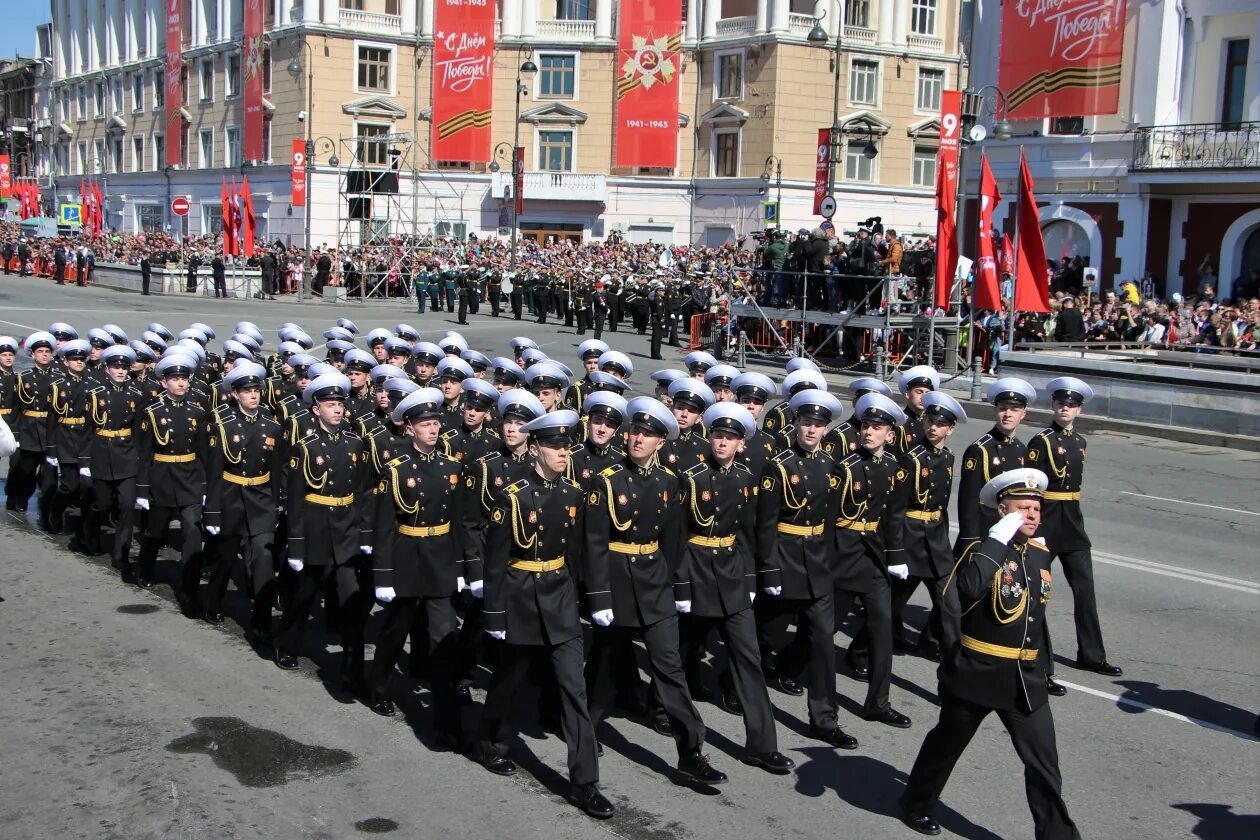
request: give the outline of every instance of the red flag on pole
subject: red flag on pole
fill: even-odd
[[[92,187],[94,194],[94,206],[96,217],[95,229],[96,235],[100,235],[103,229],[105,221],[104,216],[104,200],[99,181],[92,181]]]
[[[1016,257],[1018,272],[1015,276],[1015,310],[1025,312],[1049,312],[1049,282],[1044,242],[1040,226],[1033,180],[1021,149],[1020,170],[1020,193],[1016,235],[1018,246]]]
[[[223,231],[223,249],[225,256],[232,253],[231,243],[233,236],[233,220],[230,200],[226,178],[221,178],[221,215]]]
[[[240,197],[242,214],[242,239],[243,255],[248,258],[254,256],[255,252],[256,223],[252,201],[252,196],[246,176],[242,181]]]
[[[1004,233],[1003,235],[1000,256],[1000,263],[1002,273],[1015,277],[1015,265],[1014,250],[1010,236]]]
[[[996,181],[989,166],[986,155],[982,155],[982,169],[979,198],[980,202],[977,240],[977,258],[974,265],[975,279],[973,302],[975,308],[997,310],[1001,303],[992,235],[992,215],[1001,198]]]
[[[938,175],[936,187],[936,204],[937,218],[935,306],[941,309],[948,309],[958,262],[956,227],[954,215],[955,195],[955,184],[941,174],[938,167]]]

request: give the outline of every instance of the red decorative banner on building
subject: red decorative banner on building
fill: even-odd
[[[433,161],[484,162],[490,159],[495,4],[486,0],[436,0],[434,26],[432,126],[431,157]]]
[[[515,205],[514,209],[515,215],[519,218],[524,212],[524,175],[525,167],[524,148],[518,146],[515,151],[513,168],[514,176],[513,193]]]
[[[10,155],[0,155],[0,197],[6,198],[10,196],[12,187],[10,161]]]
[[[827,128],[818,129],[818,137],[816,157],[816,171],[813,208],[814,215],[821,215],[822,209],[822,203],[827,194],[827,186],[829,178],[831,154],[831,129]]]
[[[1125,0],[1010,0],[1003,4],[1001,25],[999,85],[1007,93],[1008,119],[1032,119],[1068,115],[1117,114],[1119,99],[1125,28]]]
[[[637,0],[620,5],[619,44],[616,72],[616,95],[615,166],[676,168],[679,123],[682,5],[679,0]]]
[[[291,206],[300,207],[306,205],[306,195],[307,179],[306,164],[305,141],[299,138],[292,140],[291,159]]]
[[[183,30],[182,17],[184,5],[182,0],[165,0],[166,12],[166,46],[164,68],[165,91],[164,98],[166,115],[165,164],[177,167],[181,165],[183,159],[182,138],[182,120],[180,112],[183,98],[182,83],[182,46]]]
[[[936,187],[937,214],[936,269],[934,304],[939,308],[947,309],[952,295],[959,255],[955,211],[958,167],[961,97],[961,91],[949,90],[942,92]]]
[[[244,77],[243,92],[244,96],[243,159],[252,162],[260,162],[268,157],[263,147],[263,56],[263,29],[264,17],[262,0],[244,0],[244,52],[243,71]]]

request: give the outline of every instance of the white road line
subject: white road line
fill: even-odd
[[[1254,595],[1260,595],[1260,586],[1244,581],[1233,583],[1210,579],[1196,575],[1124,562],[1105,557],[1095,551],[1092,558],[1101,563],[1163,576],[1170,577],[1232,590]]]
[[[1225,582],[1260,588],[1260,583],[1240,578],[1225,576],[1193,569],[1165,564],[1153,561],[1125,556],[1105,551],[1093,551],[1094,556],[1099,556],[1105,559],[1149,569],[1156,569],[1187,574],[1202,578],[1207,578]]]
[[[1207,508],[1241,514],[1256,516],[1260,516],[1260,512],[1243,510],[1212,504],[1198,503],[1177,499],[1130,492],[1131,491],[1118,491],[1121,496],[1130,496],[1174,503],[1182,505],[1187,505]]]
[[[42,328],[5,320],[0,320],[0,324],[7,324],[24,329],[34,331]]]
[[[1255,735],[1184,715],[1144,703],[1136,700],[1056,678],[1057,682],[1070,689],[1112,701],[1119,704],[1136,708],[1142,711],[1148,711],[1180,721],[1193,724],[1203,728],[1253,741],[1260,741]]]

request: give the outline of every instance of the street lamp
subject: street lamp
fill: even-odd
[[[1008,106],[1006,92],[997,86],[990,84],[975,90],[967,90],[963,92],[961,114],[963,126],[969,127],[975,124],[979,118],[987,114],[994,115],[993,133],[994,139],[1007,140],[1013,136],[1013,129],[1007,118]],[[976,142],[985,138],[981,137],[965,137]]]
[[[510,259],[510,271],[515,272],[517,255],[518,227],[518,215],[516,211],[518,199],[518,191],[523,180],[523,160],[520,153],[520,111],[522,95],[528,92],[522,79],[523,75],[532,77],[538,70],[538,66],[528,57],[519,65],[516,77],[516,86],[513,142],[510,149],[512,177],[512,225]],[[495,147],[489,167],[491,172],[497,172],[500,168],[496,159],[500,159],[506,151],[507,143],[500,143]],[[530,49],[523,47],[518,50],[518,58],[528,53]]]
[[[782,227],[781,187],[782,183],[782,160],[774,155],[770,155],[766,158],[763,171],[760,177],[763,183],[769,185],[773,164],[776,189],[776,219],[778,226]]]
[[[306,130],[304,172],[305,187],[304,218],[305,269],[309,270],[311,266],[311,196],[310,185],[315,146],[313,131],[313,50],[308,40],[296,40],[294,53],[287,65],[287,70],[299,84],[303,67],[300,57],[303,47],[306,52],[306,82],[307,104],[305,114]],[[298,301],[303,302],[306,283],[306,271],[303,271],[303,281],[298,290]]]
[[[813,25],[807,36],[807,41],[810,45],[833,49],[832,63],[833,77],[833,104],[829,135],[826,191],[828,196],[833,195],[836,151],[838,144],[838,131],[841,73],[841,60],[842,36],[844,28],[842,19],[836,21],[836,35],[833,47],[826,30],[822,25],[833,4],[838,8],[838,0],[834,4],[829,3],[827,7],[822,8],[818,17],[814,19]],[[872,149],[874,144],[868,144]]]

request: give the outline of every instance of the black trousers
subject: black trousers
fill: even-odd
[[[454,287],[445,287],[444,291],[445,295],[445,300],[447,312],[451,313],[455,311],[455,304],[456,292]]]
[[[227,296],[226,282],[225,277],[220,277],[216,276],[214,279],[214,298],[226,298]]]
[[[208,583],[205,600],[207,612],[219,613],[229,580],[238,569],[245,572],[243,581],[238,575],[238,584],[250,593],[252,604],[250,629],[268,630],[275,596],[275,581],[272,552],[273,533],[250,535],[243,534],[221,535],[211,538],[212,554],[215,564]]]
[[[10,473],[7,483],[7,493],[17,507],[25,509],[31,496],[38,490],[39,501],[41,516],[47,516],[51,508],[52,498],[56,488],[57,471],[45,463],[43,451],[21,449],[10,461]]]
[[[594,337],[596,340],[600,339],[604,330],[605,322],[605,314],[604,310],[597,308],[594,314]]]
[[[523,294],[519,293],[514,290],[510,297],[510,303],[513,314],[514,320],[522,320],[523,314]]]
[[[1069,814],[1061,793],[1062,783],[1053,720],[1048,703],[1034,711],[996,710],[1024,767],[1025,790],[1034,825],[1036,840],[1079,840],[1080,835]],[[939,722],[926,736],[912,769],[903,798],[903,804],[914,813],[927,815],[938,800],[956,764],[984,719],[993,710],[944,694]]]
[[[932,603],[932,608],[927,621],[920,632],[919,649],[924,650],[938,645],[942,651],[951,651],[959,645],[961,634],[961,610],[956,586],[951,585],[951,575],[938,578],[925,578],[911,577],[904,581],[895,579],[891,581],[892,593],[892,611],[894,623],[894,635],[902,632],[901,617],[905,607],[920,582],[927,588]]]
[[[170,507],[151,505],[138,557],[139,572],[141,576],[150,580],[154,579],[158,552],[165,543],[172,519],[180,520],[182,542],[181,547],[180,583],[176,590],[177,595],[188,604],[195,600],[200,583],[202,538],[199,524],[201,510],[199,504],[180,507]]]
[[[662,359],[661,348],[664,337],[665,327],[659,320],[653,319],[651,326],[650,353],[650,358],[655,359]]]
[[[672,727],[680,756],[690,755],[702,746],[705,736],[704,725],[688,691],[680,654],[677,615],[641,628],[656,693]],[[634,628],[613,626],[607,628],[594,626],[589,660],[586,669],[586,681],[590,704],[590,718],[596,726],[605,718],[617,695],[617,675],[618,662],[634,656]]]
[[[111,554],[114,564],[123,569],[128,569],[130,550],[135,528],[136,479],[132,477],[120,479],[93,479],[91,483],[91,506],[85,517],[83,529],[83,539],[91,550],[100,550],[102,544],[101,533],[103,522],[112,510],[116,511],[114,538]]]
[[[469,295],[467,291],[461,290],[458,297],[458,323],[463,324],[467,324],[467,316],[469,305]]]
[[[571,784],[579,785],[598,782],[598,763],[593,719],[587,703],[587,689],[583,677],[583,647],[581,638],[574,638],[556,645],[544,646],[505,645],[491,679],[478,732],[479,748],[484,752],[505,756],[513,733],[512,714],[516,705],[519,686],[534,657],[544,655],[549,659],[560,699],[562,730],[568,750],[568,770]]]
[[[775,639],[785,629],[788,618],[794,616],[798,630],[796,639],[779,654],[776,665],[777,674],[792,677],[804,673],[806,678],[808,716],[810,724],[824,730],[838,728],[838,708],[836,698],[836,669],[834,639],[835,601],[831,594],[808,600],[786,599],[762,594],[754,605],[757,622],[757,636],[764,667],[768,660]]]
[[[893,659],[892,630],[893,615],[890,583],[885,575],[876,575],[873,580],[873,590],[867,593],[838,592],[836,604],[836,616],[846,615],[854,599],[860,599],[864,607],[864,624],[852,641],[849,651],[850,657],[857,656],[863,651],[868,658],[870,671],[867,695],[864,705],[864,711],[869,714],[888,709]]]
[[[491,315],[496,318],[499,317],[501,306],[501,289],[492,287],[489,291],[489,301],[491,309]]]
[[[364,659],[364,626],[371,604],[364,608],[365,597],[360,586],[360,558],[353,561],[331,565],[306,565],[298,575],[298,585],[281,617],[276,638],[276,650],[282,654],[298,656],[302,634],[316,599],[323,590],[326,579],[331,579],[335,587],[344,662],[348,673],[357,677],[361,673]]]
[[[454,690],[454,657],[456,641],[456,615],[450,597],[431,598],[397,597],[386,606],[386,619],[378,638],[369,675],[369,687],[373,700],[388,697],[389,685],[406,639],[410,633],[413,646],[424,643],[429,657],[436,729],[455,735],[461,731],[459,707]],[[417,628],[417,618],[422,615],[427,619],[422,628]]]
[[[1062,564],[1064,573],[1073,593],[1073,609],[1077,641],[1077,663],[1102,663],[1107,660],[1098,613],[1094,582],[1091,550],[1086,548],[1081,550],[1056,554]],[[1043,623],[1044,641],[1048,675],[1053,676],[1054,672],[1053,650],[1048,623]]]
[[[90,508],[91,496],[90,491],[91,481],[82,477],[78,471],[80,466],[76,463],[60,462],[57,472],[57,490],[52,500],[51,517],[54,522],[60,523],[63,515],[68,508],[75,507],[80,510],[81,516],[75,535],[81,539],[83,535],[84,520]]]
[[[722,673],[724,682],[731,682],[743,708],[747,751],[756,754],[778,750],[777,736],[771,703],[761,665],[753,610],[750,608],[725,617],[705,617],[684,614],[680,620],[680,651],[684,663],[698,663],[712,630],[716,628],[727,651],[729,668]],[[695,683],[695,676],[689,672],[688,681]]]
[[[579,307],[574,310],[574,315],[576,323],[576,334],[580,335],[584,335],[590,325],[591,318],[589,309],[585,307]]]

